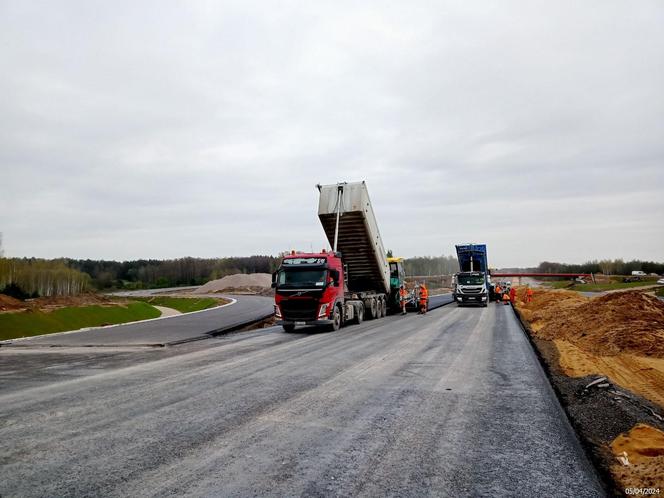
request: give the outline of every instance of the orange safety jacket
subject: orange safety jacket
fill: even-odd
[[[407,296],[407,291],[405,289],[401,288],[399,291],[399,295],[401,299],[401,300],[405,300]]]
[[[428,297],[428,290],[424,287],[422,287],[420,291],[420,301],[425,301]]]

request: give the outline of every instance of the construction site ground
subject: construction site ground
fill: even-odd
[[[664,487],[664,437],[657,436],[664,427],[664,302],[649,294],[637,291],[610,293],[593,298],[569,291],[535,289],[532,303],[525,303],[523,289],[518,294],[516,308],[536,347],[565,409],[599,468],[613,485],[616,495],[622,495],[628,487]]]

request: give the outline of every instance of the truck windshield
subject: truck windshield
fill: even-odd
[[[482,285],[484,282],[484,277],[480,275],[458,275],[458,284],[463,285]]]
[[[277,281],[278,287],[306,288],[310,287],[317,288],[324,288],[327,271],[325,270],[294,270],[283,270],[279,271]]]

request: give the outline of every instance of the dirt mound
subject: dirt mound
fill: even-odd
[[[624,488],[631,487],[654,487],[664,488],[664,432],[645,424],[637,424],[628,433],[619,435],[610,445],[613,453],[619,463],[615,465],[611,469],[616,479]]]
[[[198,294],[203,293],[228,292],[238,292],[247,291],[253,293],[257,293],[271,288],[272,276],[267,273],[254,273],[252,274],[239,274],[229,275],[222,278],[208,282],[194,291],[193,292]]]
[[[623,292],[607,294],[597,298],[586,298],[576,293],[567,291],[535,291],[532,303],[517,302],[517,306],[523,317],[529,322],[534,333],[538,338],[549,340],[566,340],[586,352],[601,356],[610,356],[623,353],[664,358],[664,302],[652,296],[639,292]]]
[[[5,295],[0,293],[0,311],[5,311],[22,309],[26,307],[23,302],[10,296]]]
[[[0,311],[31,310],[50,311],[64,307],[85,306],[95,305],[108,306],[114,306],[123,300],[116,298],[112,298],[104,295],[91,293],[86,293],[75,296],[61,296],[43,297],[21,301],[5,295],[0,294]]]

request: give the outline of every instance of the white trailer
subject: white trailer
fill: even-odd
[[[367,311],[374,316],[384,316],[390,291],[390,270],[383,244],[365,182],[343,183],[317,186],[320,192],[318,215],[333,251],[340,252],[346,271],[345,270],[347,292],[356,295],[364,301]]]

